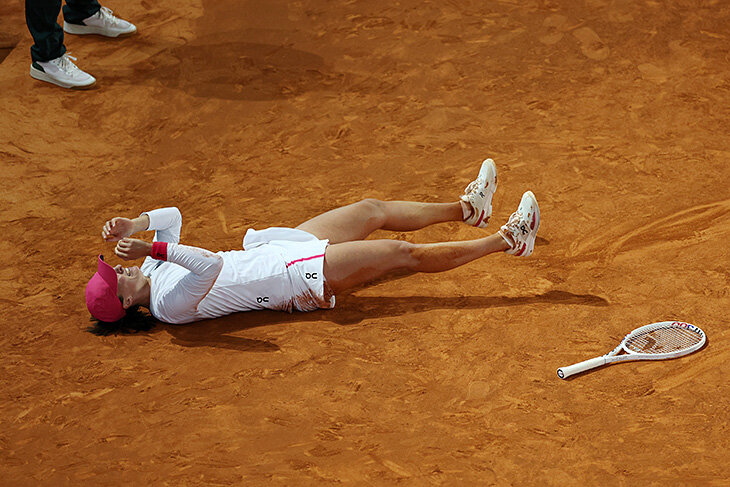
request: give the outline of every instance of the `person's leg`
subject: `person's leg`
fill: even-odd
[[[64,37],[63,30],[57,22],[57,18],[61,8],[61,0],[25,0],[25,8],[26,22],[30,32],[34,40],[34,44],[31,48],[31,56],[33,62],[46,62],[58,58],[63,55],[66,51],[63,41]]]
[[[423,272],[434,273],[452,269],[492,253],[504,251],[512,247],[498,233],[478,240],[425,244],[416,244],[393,240],[376,240],[347,242],[331,245],[325,250],[324,273],[326,281],[335,294],[377,279],[397,270],[404,270],[414,273]]]
[[[496,188],[497,177],[495,163],[490,159],[485,159],[482,164],[477,179],[469,184],[458,202],[450,203],[427,203],[400,201],[382,201],[374,199],[366,199],[356,203],[324,213],[301,224],[297,228],[308,232],[322,239],[328,239],[332,243],[339,243],[364,239],[374,231],[380,229],[396,231],[410,231],[419,229],[435,223],[451,221],[462,221],[480,228],[485,228],[491,216],[492,210],[491,202]]]
[[[105,37],[114,38],[124,37],[135,34],[137,30],[135,25],[125,20],[114,15],[111,9],[101,6],[97,0],[66,0],[66,5],[63,10],[65,20],[63,26],[64,31],[69,34],[82,35],[100,35]]]
[[[65,22],[73,24],[82,24],[84,20],[97,13],[101,7],[97,0],[66,0],[66,5],[64,5],[63,10],[64,18]]]
[[[410,231],[419,229],[435,223],[451,221],[463,221],[464,215],[463,207],[461,202],[448,203],[426,203],[402,201],[382,201],[374,199],[365,199],[356,203],[332,210],[311,219],[295,228],[306,231],[316,236],[320,239],[327,239],[333,244],[364,239],[373,232],[379,229],[395,231]]]

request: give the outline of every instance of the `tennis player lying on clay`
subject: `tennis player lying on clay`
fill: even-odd
[[[243,311],[268,309],[290,311],[311,311],[321,308],[333,308],[338,293],[382,277],[395,270],[413,273],[446,271],[492,253],[503,252],[524,257],[532,253],[540,221],[538,204],[532,192],[525,192],[517,210],[496,233],[474,240],[425,244],[416,244],[394,240],[363,240],[375,230],[412,231],[440,222],[459,221],[481,228],[486,227],[492,213],[492,199],[497,186],[496,168],[492,159],[483,162],[477,179],[469,184],[458,201],[451,203],[425,203],[368,199],[321,214],[293,229],[274,227],[258,231],[249,228],[243,240],[243,250],[213,252],[179,243],[182,218],[178,208],[164,208],[145,212],[135,219],[116,217],[103,224],[102,237],[107,241],[116,241],[115,254],[125,260],[145,259],[141,267],[112,267],[99,256],[98,269],[86,286],[86,304],[93,318],[106,324],[121,321],[130,310],[146,306],[154,318],[167,323],[182,324]],[[129,237],[138,231],[156,230],[153,243]]]

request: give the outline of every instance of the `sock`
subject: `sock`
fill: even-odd
[[[462,208],[463,216],[463,220],[466,221],[473,214],[473,210],[470,204],[460,199],[460,203]]]
[[[515,243],[513,239],[510,237],[508,238],[507,234],[501,229],[497,232],[510,247],[511,248],[506,250],[510,250],[515,247]]]

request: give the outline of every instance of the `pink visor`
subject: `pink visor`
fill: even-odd
[[[97,271],[88,282],[85,293],[87,307],[92,316],[97,319],[104,322],[114,322],[119,320],[126,315],[126,311],[117,295],[117,274],[115,270],[103,260],[103,256],[99,254]]]

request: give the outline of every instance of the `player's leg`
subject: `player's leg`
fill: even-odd
[[[330,245],[325,252],[324,275],[329,285],[335,293],[370,282],[396,270],[405,270],[413,273],[422,272],[442,272],[462,265],[492,253],[505,251],[514,255],[526,257],[531,255],[540,223],[540,214],[537,201],[530,190],[523,194],[519,207],[510,217],[507,223],[501,227],[498,233],[476,240],[427,244],[416,244],[392,240],[378,240],[346,242]]]
[[[483,161],[477,179],[468,185],[459,201],[452,203],[425,203],[401,201],[383,201],[372,199],[367,199],[344,207],[329,211],[310,220],[297,227],[315,235],[321,239],[329,239],[331,243],[338,243],[364,239],[374,231],[380,229],[395,231],[412,231],[437,223],[449,221],[464,221],[469,224],[482,228],[486,226],[492,211],[491,203],[496,187],[496,168],[491,158]]]
[[[364,239],[377,229],[396,231],[413,231],[437,223],[451,221],[460,221],[464,218],[461,202],[447,203],[426,203],[403,201],[382,201],[374,199],[365,199],[356,203],[332,210],[308,220],[297,227],[314,235],[321,239],[329,239],[332,244]]]
[[[425,272],[434,273],[452,269],[492,253],[508,250],[512,247],[498,233],[487,237],[475,240],[426,244],[413,244],[408,242],[392,240],[374,240],[346,242],[328,246],[325,254],[324,271],[325,278],[335,294],[380,278],[395,270],[404,270],[412,273]]]

